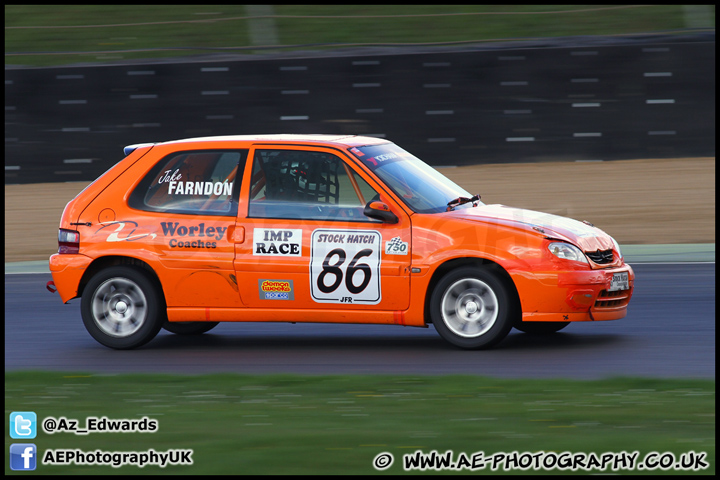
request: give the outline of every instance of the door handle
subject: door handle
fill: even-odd
[[[243,243],[245,238],[245,228],[242,226],[235,226],[234,230],[233,230],[231,238],[234,244],[235,243]]]

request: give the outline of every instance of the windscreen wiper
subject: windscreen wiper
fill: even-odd
[[[469,198],[465,197],[459,197],[447,203],[447,207],[446,211],[452,211],[456,207],[468,203],[477,201],[481,199],[481,195],[477,194]]]

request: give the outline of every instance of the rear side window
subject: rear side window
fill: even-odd
[[[129,200],[130,207],[141,210],[162,212],[209,215],[232,216],[237,215],[237,201],[244,167],[247,156],[247,150],[205,150],[197,151],[176,152],[164,158],[145,176],[132,193]]]

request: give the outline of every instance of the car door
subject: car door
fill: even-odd
[[[248,188],[244,189],[237,229],[244,228],[245,238],[235,244],[235,265],[242,302],[250,307],[273,309],[341,310],[378,310],[391,311],[406,310],[409,304],[410,218],[401,208],[391,204],[381,188],[367,174],[363,173],[340,151],[330,148],[303,146],[256,145],[249,153],[252,164]],[[397,223],[389,223],[363,215],[365,204],[371,200],[383,200],[397,217]]]

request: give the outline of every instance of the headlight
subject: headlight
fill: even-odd
[[[622,259],[623,256],[622,255],[619,244],[617,242],[613,237],[611,237],[612,243],[613,241],[614,246],[617,251],[620,258]]]
[[[588,263],[587,259],[581,250],[573,245],[567,243],[553,242],[548,245],[548,248],[552,254],[560,258],[579,262]]]

